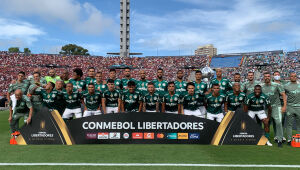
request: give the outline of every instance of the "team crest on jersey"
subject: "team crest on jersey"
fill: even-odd
[[[117,93],[115,93],[114,96],[117,97]]]
[[[243,97],[238,98],[241,100],[243,100]]]
[[[98,98],[98,96],[95,96],[96,101]]]
[[[137,99],[137,97],[138,96],[134,95],[134,99]]]
[[[157,97],[154,97],[154,100],[157,100]]]
[[[220,102],[224,101],[222,100],[224,99],[220,98]]]
[[[201,85],[201,88],[204,88],[204,85]]]
[[[53,99],[55,96],[55,94],[52,94]]]
[[[226,83],[224,82],[221,84],[226,85]]]
[[[199,98],[198,94],[197,96],[196,94],[196,98]]]
[[[69,99],[72,99],[72,96],[69,96]]]
[[[102,88],[105,88],[105,85],[102,85]]]
[[[19,104],[22,106],[24,106],[25,105],[23,101],[22,103]]]
[[[163,82],[163,86],[166,86],[165,82],[164,84]]]
[[[74,98],[77,98],[77,95],[75,93]]]
[[[79,83],[82,85],[83,85],[83,82]]]
[[[263,100],[261,98],[260,103],[263,103]]]
[[[174,101],[177,101],[179,99],[176,97],[175,96]]]

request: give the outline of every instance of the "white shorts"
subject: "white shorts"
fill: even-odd
[[[199,109],[201,113],[201,114],[205,116],[207,112],[205,106],[200,106]],[[204,118],[205,118],[205,117],[204,116]]]
[[[156,110],[152,111],[148,110],[145,111],[148,112],[156,112]]]
[[[178,111],[174,112],[166,111],[166,113],[178,114]]]
[[[93,116],[94,115],[98,115],[102,114],[100,110],[92,111],[85,110],[83,114],[83,117]]]
[[[266,119],[267,117],[267,116],[264,110],[258,111],[250,111],[249,109],[248,114],[252,119],[255,117],[256,114],[260,120]]]
[[[224,117],[223,113],[215,114],[214,114],[207,112],[207,119],[212,120],[216,119],[217,122],[221,122]]]
[[[67,119],[72,118],[74,113],[75,117],[76,118],[81,118],[82,116],[81,108],[73,109],[68,109],[66,108],[62,116],[62,118]]]
[[[205,118],[205,114],[202,114],[199,109],[193,111],[184,109],[184,115],[193,115],[197,117]]]
[[[106,113],[109,114],[114,113],[118,113],[118,107],[106,107]]]

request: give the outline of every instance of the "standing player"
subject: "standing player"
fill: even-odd
[[[155,86],[155,90],[159,95],[161,99],[167,91],[167,87],[168,83],[166,80],[163,80],[163,69],[159,68],[157,71],[157,79],[153,81],[153,82]]]
[[[181,112],[181,105],[180,107],[181,102],[180,97],[179,95],[175,93],[175,83],[173,82],[169,82],[168,85],[168,93],[165,94],[162,98],[162,112],[177,114],[180,114]]]
[[[117,113],[119,113],[121,109],[121,94],[118,89],[115,89],[115,81],[111,79],[110,78],[107,82],[108,90],[105,91],[102,95],[102,105],[104,114]]]
[[[195,72],[195,76],[196,80],[194,81],[195,87],[195,92],[198,93],[205,94],[207,91],[207,85],[206,83],[202,81],[202,72],[198,70]]]
[[[85,91],[84,91],[82,95],[83,99],[84,110],[83,117],[85,117],[95,115],[100,115],[101,113],[101,95],[99,91],[95,91],[95,85],[93,83],[89,83],[91,84],[88,84],[88,89]]]
[[[287,135],[288,144],[290,145],[291,144],[292,134],[292,129],[294,121],[294,117],[296,119],[297,131],[297,133],[300,133],[300,85],[297,81],[297,73],[293,72],[291,73],[290,74],[290,82],[285,85],[284,87],[287,97],[287,125],[286,129]]]
[[[121,81],[122,87],[123,90],[127,90],[127,88],[128,90],[127,85],[129,81],[133,81],[136,82],[136,80],[135,79],[131,77],[131,69],[128,67],[127,66],[124,70],[124,77]]]
[[[272,109],[271,106],[269,98],[263,92],[262,94],[262,89],[260,85],[256,85],[254,89],[254,92],[247,96],[246,101],[244,106],[244,110],[253,120],[257,114],[257,117],[262,121],[264,125],[265,135],[269,140],[269,119],[271,116]],[[268,116],[265,112],[265,108],[267,108],[268,112]],[[272,145],[268,140],[268,145]]]
[[[69,80],[70,81],[68,82],[73,84],[73,87],[75,91],[78,90],[80,92],[84,90],[85,90],[85,81],[81,79],[83,75],[83,73],[81,69],[79,68],[77,68],[73,70],[73,78]]]
[[[95,78],[95,68],[94,67],[90,67],[89,69],[88,67],[88,75],[85,79],[86,88],[88,85],[88,84],[93,83],[95,83],[96,79]]]
[[[187,84],[187,86],[188,94],[185,95],[182,100],[182,114],[189,115],[193,115],[198,117],[205,118],[206,115],[206,111],[204,107],[204,99],[205,97],[203,93],[195,93],[195,87],[194,83],[191,82]],[[201,106],[201,110],[200,108]]]
[[[231,86],[232,86],[230,81],[226,78],[222,77],[222,71],[220,68],[216,69],[216,75],[217,77],[211,80],[210,85],[210,87],[211,89],[213,84],[218,84],[220,89],[220,93],[224,93],[225,94],[229,91],[231,90]]]
[[[25,72],[21,71],[18,73],[17,80],[15,83],[9,85],[8,91],[7,94],[8,103],[11,99],[14,100],[15,100],[14,94],[15,90],[20,89],[22,92],[22,94],[26,95],[29,87],[29,83],[25,78]]]
[[[60,77],[61,79],[64,83],[65,84],[69,83],[69,73],[67,69],[63,70],[63,71]]]
[[[153,82],[149,82],[147,86],[148,91],[149,92],[145,94],[143,98],[143,111],[146,112],[159,112],[159,96],[155,91],[154,83]]]
[[[141,94],[137,91],[135,90],[136,86],[134,81],[129,81],[128,84],[128,90],[125,90],[122,95],[121,100],[122,98],[122,106],[121,108],[122,112],[141,112],[142,108],[142,99]]]
[[[56,73],[55,69],[50,69],[47,76],[45,76],[45,81],[46,79],[47,83],[49,82],[56,83],[56,81],[60,79],[60,77],[56,75]]]
[[[224,108],[226,114],[229,111],[236,111],[240,106],[241,108],[246,98],[246,94],[240,91],[241,87],[240,83],[236,82],[233,85],[233,91],[228,93],[228,95],[226,97]]]
[[[29,99],[25,94],[24,96],[22,90],[18,89],[14,92],[16,100],[14,101],[10,100],[9,105],[9,116],[8,120],[10,125],[10,129],[12,133],[13,133],[17,132],[19,135],[18,129],[19,131],[19,122],[20,118],[24,117],[24,122],[28,124],[31,122],[31,119],[33,111],[32,105]],[[15,135],[17,135],[16,133]]]
[[[255,80],[254,77],[254,72],[250,71],[249,71],[247,75],[247,77],[248,81],[244,83],[243,87],[242,85],[242,90],[246,95],[247,96],[252,93],[253,93],[254,89],[255,86],[260,84],[260,82]]]
[[[79,92],[74,90],[73,88],[73,84],[71,83],[67,83],[66,86],[66,91],[63,92],[63,97],[66,103],[66,108],[62,116],[63,119],[65,120],[69,120],[73,118],[73,115],[75,115],[75,118],[80,118],[82,117],[81,106],[81,96],[82,96]]]
[[[116,70],[114,69],[110,69],[109,72],[109,79],[115,80],[114,81],[115,87],[116,89],[120,89],[121,84],[121,80],[116,77]]]
[[[102,79],[102,72],[97,72],[96,75],[96,82],[94,83],[95,87],[95,91],[96,90],[102,93],[107,90],[107,86],[106,84]]]
[[[39,72],[35,72],[34,74],[33,72],[33,82],[29,87],[28,91],[31,91],[36,85],[39,86],[36,90],[39,91],[44,87],[47,85],[41,83],[40,74]],[[41,108],[42,106],[42,99],[41,95],[35,95],[37,94],[32,95],[28,94],[29,97],[30,95],[30,98],[33,108],[35,112]]]
[[[143,70],[141,70],[140,73],[140,79],[137,84],[137,90],[143,95],[145,95],[147,92],[147,85],[149,82],[150,81],[146,80],[146,72]]]
[[[175,82],[176,93],[177,93],[182,97],[186,94],[187,82],[183,80],[183,72],[182,70],[178,70],[177,73],[177,80]]]
[[[278,84],[271,81],[271,74],[267,72],[265,73],[264,74],[264,82],[262,85],[262,92],[269,97],[271,103],[272,111],[272,115],[271,115],[275,122],[276,130],[275,132],[276,136],[275,136],[278,141],[278,146],[280,147],[282,146],[283,134],[282,119],[282,115],[286,110],[286,104],[287,104],[285,91],[284,90],[282,86]],[[280,94],[283,98],[283,103],[284,101],[283,107],[281,107],[280,96]]]
[[[225,100],[225,95],[222,93],[220,93],[220,85],[218,84],[212,84],[212,92],[205,96],[206,100],[206,101],[207,119],[214,120],[216,119],[217,122],[221,122],[224,116],[224,115],[222,112],[222,105],[224,104]]]

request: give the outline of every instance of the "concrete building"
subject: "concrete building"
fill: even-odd
[[[216,48],[211,44],[210,44],[203,46],[199,46],[195,51],[195,55],[206,55],[213,56],[217,55],[217,48]]]

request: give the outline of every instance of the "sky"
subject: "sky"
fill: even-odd
[[[278,50],[293,51],[300,48],[300,9],[300,1],[290,0],[187,0],[131,0],[131,8],[130,12],[131,18],[131,52],[141,52],[145,56],[155,56],[192,55],[197,47],[207,44],[213,44],[218,50],[218,54],[255,51]],[[0,0],[0,51],[6,50],[10,47],[30,48],[33,53],[58,53],[63,45],[70,44],[76,44],[88,49],[91,55],[106,56],[106,52],[119,52],[119,15],[120,0],[5,0]]]

